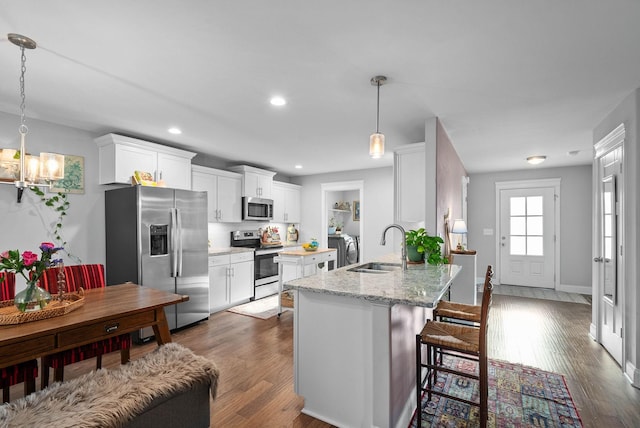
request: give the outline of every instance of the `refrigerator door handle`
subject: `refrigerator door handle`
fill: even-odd
[[[177,231],[178,251],[177,249],[178,258],[176,276],[178,277],[182,276],[183,258],[183,246],[182,225],[182,221],[181,210],[176,208],[177,226]]]
[[[170,246],[171,244],[171,277],[177,277],[178,259],[177,255],[178,251],[177,242],[178,240],[176,235],[177,233],[177,216],[176,209],[172,208],[170,212],[171,212],[171,229],[170,233],[171,239]]]

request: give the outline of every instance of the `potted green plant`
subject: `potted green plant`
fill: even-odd
[[[406,245],[407,249],[407,257],[409,261],[414,262],[420,262],[424,260],[424,253],[425,251],[424,240],[427,235],[424,227],[416,230],[409,230],[405,232]]]
[[[429,236],[423,227],[415,230],[410,230],[405,233],[408,260],[414,262],[420,262],[424,259],[428,264],[437,265],[447,263],[447,260],[441,255],[441,244],[444,243],[443,239],[437,236]]]

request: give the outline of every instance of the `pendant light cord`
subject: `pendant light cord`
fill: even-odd
[[[19,81],[20,83],[20,92],[21,102],[20,106],[21,114],[21,123],[19,129],[19,133],[22,135],[27,135],[28,129],[25,123],[25,112],[26,108],[25,85],[26,59],[24,46],[21,46],[21,73]]]
[[[377,108],[376,127],[376,134],[380,133],[379,132],[379,115],[380,111],[379,106],[379,102],[380,96],[379,98],[380,88],[380,80],[377,80]]]

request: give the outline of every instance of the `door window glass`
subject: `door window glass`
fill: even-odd
[[[510,255],[519,255],[543,256],[543,196],[530,196],[526,197],[510,197]]]

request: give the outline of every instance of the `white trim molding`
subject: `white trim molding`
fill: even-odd
[[[627,359],[625,366],[625,376],[635,388],[640,388],[640,370],[636,367],[629,361]]]

